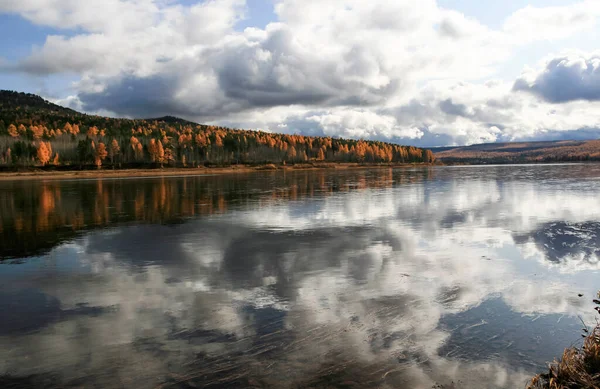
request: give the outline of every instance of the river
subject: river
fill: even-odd
[[[583,323],[596,323],[592,300],[599,288],[600,164],[559,165],[434,167],[421,168],[268,172],[216,176],[0,182],[0,383],[6,387],[191,388],[303,388],[524,388],[528,379],[571,344],[580,344]]]

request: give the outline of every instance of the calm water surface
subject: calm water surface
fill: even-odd
[[[572,344],[578,344],[583,321],[590,324],[595,321],[592,299],[599,288],[600,165],[443,167],[408,170],[381,169],[346,171],[284,172],[208,177],[0,182],[0,384],[5,387],[176,388],[303,388],[524,388],[527,378]]]

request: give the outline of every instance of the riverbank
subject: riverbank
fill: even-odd
[[[118,169],[105,168],[98,170],[55,170],[37,169],[14,171],[0,172],[0,181],[21,180],[76,179],[113,178],[159,177],[172,176],[194,176],[245,173],[264,171],[294,171],[317,170],[340,170],[374,168],[406,168],[431,165],[427,164],[370,164],[348,163],[315,163],[313,164],[278,165],[271,164],[254,166],[248,165],[234,165],[227,167],[170,168],[152,168]]]
[[[600,387],[600,325],[597,325],[585,339],[583,347],[579,348],[574,347],[570,347],[565,350],[561,359],[549,365],[548,373],[538,375],[534,377],[527,387],[527,389],[573,389],[588,388],[592,389]]]
[[[593,329],[583,328],[585,340],[582,347],[568,347],[564,351],[561,359],[550,364],[547,373],[536,375],[528,384],[527,389],[595,389],[600,388],[600,322]],[[596,304],[595,310],[600,313],[600,292],[597,292],[597,298],[592,301]]]

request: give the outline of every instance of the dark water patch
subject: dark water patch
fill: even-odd
[[[568,262],[577,262],[593,264],[599,263],[600,259],[600,223],[593,221],[582,223],[573,223],[560,221],[545,224],[528,234],[515,236],[515,241],[522,244],[532,241],[545,256],[547,260],[555,263]]]
[[[7,389],[55,389],[63,386],[59,384],[59,379],[51,375],[33,375],[21,377],[17,377],[9,375],[0,375],[0,387]]]
[[[36,331],[56,322],[69,320],[74,317],[81,316],[89,316],[93,317],[101,315],[116,309],[112,307],[91,307],[81,304],[75,308],[69,309],[63,309],[58,299],[34,289],[26,289],[14,291],[0,291],[0,312],[2,312],[2,319],[0,322],[0,336],[12,335],[26,333]]]
[[[524,367],[539,368],[544,367],[561,353],[565,345],[556,341],[556,339],[570,339],[574,343],[580,342],[580,331],[582,324],[579,318],[555,314],[549,314],[543,315],[534,313],[525,315],[514,311],[500,297],[484,301],[481,305],[460,313],[443,317],[440,322],[440,328],[451,333],[450,337],[439,350],[439,355],[453,358],[469,360],[487,360],[491,361],[499,359],[505,360],[515,368]]]

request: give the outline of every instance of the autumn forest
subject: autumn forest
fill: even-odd
[[[258,165],[263,164],[290,164],[320,162],[385,163],[434,163],[434,157],[431,151],[418,148],[376,141],[355,140],[272,133],[198,124],[172,117],[165,117],[157,119],[117,119],[84,114],[50,103],[35,95],[0,90],[0,165],[6,168],[24,167],[101,168],[226,166],[236,164]]]

